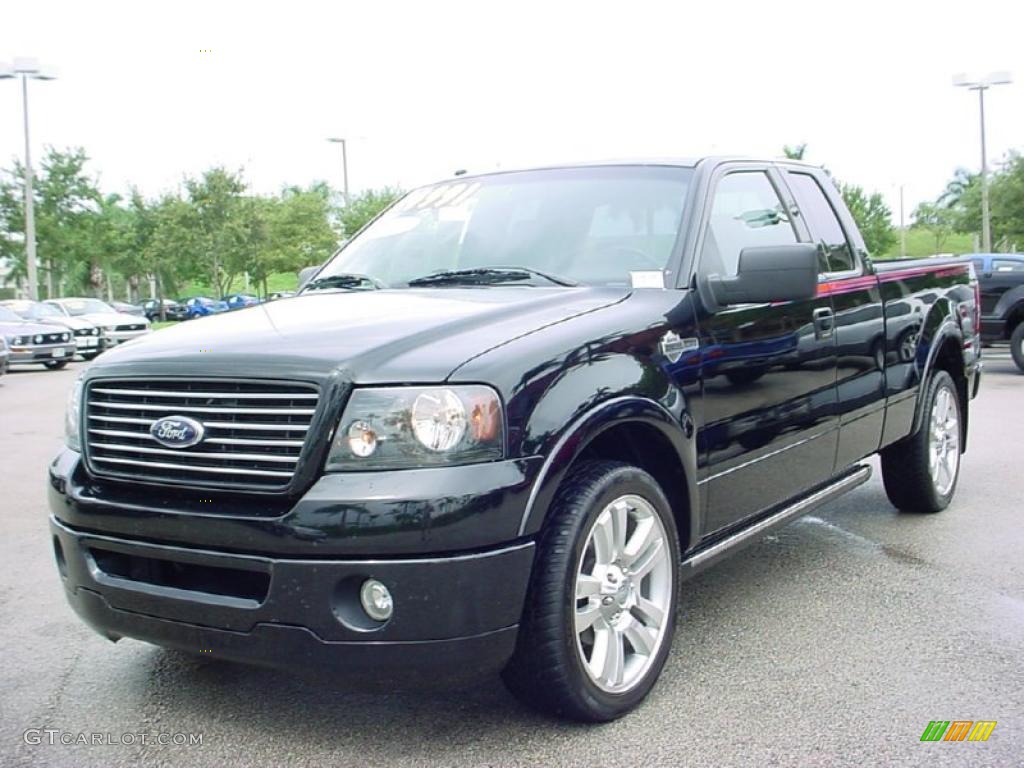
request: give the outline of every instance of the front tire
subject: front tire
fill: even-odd
[[[672,643],[679,577],[679,543],[670,505],[656,481],[643,470],[620,462],[594,461],[574,467],[556,494],[550,518],[541,536],[514,656],[502,674],[508,688],[524,702],[545,712],[586,722],[607,722],[626,714],[647,696],[665,664]]]
[[[46,368],[52,370],[59,370],[65,368],[68,363],[67,359],[62,361],[50,361],[43,363]]]
[[[1012,359],[1020,371],[1024,373],[1024,321],[1020,321],[1017,325],[1011,335],[1010,344]]]
[[[922,424],[916,433],[884,449],[881,453],[881,464],[885,491],[892,504],[902,511],[928,513],[939,512],[946,508],[954,496],[959,475],[961,452],[961,405],[955,384],[949,373],[943,370],[935,370],[925,390]]]

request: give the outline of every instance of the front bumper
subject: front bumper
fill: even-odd
[[[107,638],[131,637],[163,645],[261,665],[297,669],[338,670],[365,687],[395,679],[459,682],[502,667],[512,653],[533,562],[534,543],[517,537],[526,498],[539,462],[531,460],[398,472],[334,474],[324,476],[300,498],[274,516],[256,515],[251,497],[233,509],[227,501],[195,499],[171,487],[139,487],[91,478],[77,453],[65,449],[50,466],[48,489],[55,551],[68,601],[83,620]],[[358,602],[358,588],[367,577],[381,580],[392,593],[396,612],[384,625],[369,623]]]
[[[76,347],[73,341],[56,344],[46,344],[26,346],[10,346],[10,362],[12,364],[23,363],[39,363],[68,360],[76,354]]]
[[[511,657],[533,557],[533,543],[453,557],[382,560],[299,560],[237,555],[140,542],[77,531],[51,518],[55,554],[68,602],[86,623],[112,641],[127,636],[160,645],[271,667],[342,672],[364,684],[416,679],[450,682],[477,677],[499,669]],[[390,588],[396,606],[391,620],[370,629],[358,603],[358,586],[372,576]]]
[[[86,336],[75,336],[74,340],[78,354],[84,353],[99,352],[103,350],[106,346],[104,337],[100,335],[90,335]]]
[[[107,347],[112,347],[150,333],[150,327],[145,329],[136,331],[104,331],[103,334]]]

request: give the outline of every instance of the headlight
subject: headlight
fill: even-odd
[[[92,327],[91,334],[94,335],[99,335],[99,331],[100,332],[98,327],[94,327],[93,329]]]
[[[69,333],[65,333],[63,334],[62,335],[62,339],[65,343],[66,342],[70,340],[70,335]]]
[[[38,335],[34,336],[33,341],[36,344],[41,344],[45,338],[41,335]]]
[[[9,343],[13,346],[25,346],[28,342],[26,337],[20,336],[10,336],[9,339]]]
[[[480,384],[447,387],[397,387],[356,389],[348,402],[332,443],[326,469],[334,471],[354,471],[372,469],[392,469],[461,464],[502,459],[504,441],[502,411],[497,392]]]
[[[68,395],[65,416],[65,444],[72,450],[81,452],[80,430],[81,400],[84,383],[80,374]]]

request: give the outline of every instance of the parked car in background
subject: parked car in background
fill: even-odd
[[[226,295],[223,299],[231,310],[239,309],[257,305],[262,302],[258,297],[250,294],[238,293]]]
[[[10,352],[5,337],[0,333],[0,376],[6,374],[9,366]]]
[[[1024,373],[1024,254],[983,253],[964,256],[972,262],[980,282],[983,342],[1009,342],[1012,358],[1019,369]]]
[[[82,318],[99,326],[108,346],[113,346],[149,333],[151,329],[149,321],[145,318],[118,312],[108,304],[98,299],[74,297],[48,300],[44,303],[57,307],[67,316]]]
[[[221,313],[229,310],[228,304],[224,300],[219,301],[208,297],[193,297],[181,300],[186,309],[186,319],[194,319],[200,317]]]
[[[0,302],[0,306],[6,307],[26,321],[62,326],[70,330],[73,335],[77,352],[83,359],[89,360],[100,354],[107,344],[98,325],[83,318],[69,316],[56,307],[43,302],[27,300],[10,300]]]
[[[172,321],[179,321],[188,319],[188,311],[186,307],[180,303],[176,301],[168,299],[163,299],[164,313],[164,319]],[[158,299],[150,299],[143,302],[143,307],[145,315],[150,321],[155,321],[160,319],[160,304]]]
[[[9,348],[8,364],[28,364],[37,363],[51,369],[59,369],[65,367],[77,350],[70,330],[51,324],[44,324],[25,320],[8,308],[0,306],[0,335],[3,335]]]
[[[142,306],[134,304],[118,301],[113,301],[109,303],[113,308],[119,312],[135,316],[145,316],[145,312]]]

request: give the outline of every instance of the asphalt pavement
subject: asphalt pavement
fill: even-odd
[[[935,516],[900,515],[888,504],[879,478],[732,557],[684,586],[673,652],[660,682],[645,705],[615,724],[587,726],[552,721],[520,706],[494,679],[462,692],[370,694],[339,691],[336,684],[180,654],[128,639],[114,645],[88,630],[66,605],[52,556],[44,494],[46,465],[60,446],[65,395],[82,363],[59,372],[27,369],[0,378],[0,766],[373,766],[384,765],[789,766],[961,765],[1020,766],[1024,759],[1024,382],[1005,350],[988,350],[981,395],[972,405],[970,439],[955,503]],[[994,720],[998,723],[987,743],[919,741],[931,720]]]

